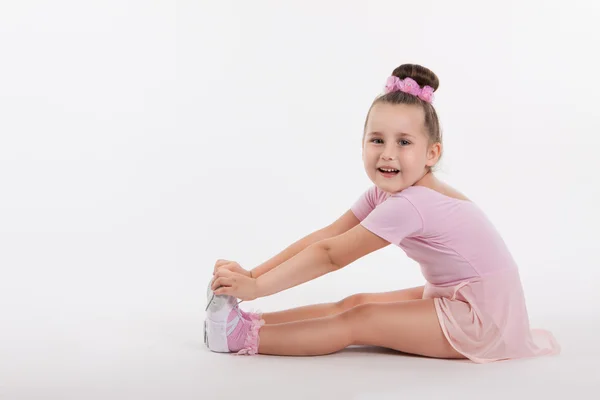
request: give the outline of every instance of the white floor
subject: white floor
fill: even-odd
[[[0,400],[38,399],[196,399],[397,399],[409,395],[423,399],[436,398],[453,399],[520,399],[532,396],[543,398],[593,398],[600,389],[598,330],[597,321],[587,322],[573,318],[547,323],[560,341],[564,351],[560,356],[479,365],[466,361],[445,361],[404,355],[383,349],[354,347],[333,355],[313,357],[240,356],[212,353],[205,348],[202,339],[202,322],[195,310],[177,313],[134,313],[114,310],[110,314],[91,310],[87,312],[46,314],[42,316],[29,313],[3,315],[0,349]]]
[[[0,394],[0,400],[118,400],[188,399],[199,400],[226,399],[391,399],[407,398],[430,399],[524,399],[533,397],[545,399],[593,399],[600,393],[600,315],[594,281],[588,287],[576,276],[570,277],[571,286],[561,286],[567,295],[555,298],[539,289],[534,280],[528,280],[532,327],[551,329],[562,347],[562,355],[481,365],[465,361],[439,360],[410,356],[376,348],[351,348],[333,355],[314,357],[237,356],[210,352],[203,344],[203,327],[206,285],[210,276],[207,260],[200,260],[201,267],[196,266],[195,247],[189,243],[148,249],[149,238],[79,235],[39,235],[13,235],[0,235],[4,247],[0,254]],[[389,272],[383,266],[372,271],[358,266],[336,276],[325,277],[277,295],[242,304],[243,309],[258,308],[269,311],[334,299],[363,290],[386,289],[371,282],[382,282]],[[392,275],[394,279],[409,285],[403,277]],[[372,258],[373,265],[387,265]],[[335,282],[345,282],[341,290]],[[345,276],[359,276],[351,281]]]

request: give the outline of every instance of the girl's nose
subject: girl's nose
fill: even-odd
[[[382,154],[382,158],[385,160],[393,160],[395,158],[394,153],[390,152],[385,152]]]

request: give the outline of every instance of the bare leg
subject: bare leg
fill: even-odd
[[[403,301],[421,299],[423,294],[424,286],[410,288],[396,291],[380,293],[363,293],[350,296],[338,302],[312,305],[305,306],[272,313],[264,313],[262,317],[266,324],[277,324],[322,317],[339,314],[359,305],[371,303],[381,303]]]
[[[388,303],[371,303],[358,306],[340,314],[308,320],[272,325],[264,325],[259,332],[259,353],[264,354],[302,356],[329,354],[343,349],[350,345],[371,345],[389,348],[407,353],[439,358],[466,358],[451,347],[441,330],[432,298],[417,300]]]

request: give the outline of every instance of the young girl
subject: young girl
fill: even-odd
[[[560,353],[560,347],[550,332],[530,329],[527,310],[517,265],[499,234],[478,206],[456,190],[436,178],[432,170],[441,157],[442,143],[439,120],[431,101],[440,81],[432,71],[419,65],[405,64],[395,69],[387,81],[384,93],[373,101],[366,118],[363,137],[363,162],[367,175],[373,183],[345,214],[332,224],[298,241],[267,262],[249,272],[235,262],[220,260],[215,264],[214,276],[209,287],[209,301],[204,330],[205,342],[212,351],[245,354],[300,355],[322,355],[336,352],[350,345],[374,345],[423,356],[439,358],[466,358],[479,363]],[[336,303],[315,305],[278,312],[261,314],[241,311],[236,300],[250,300],[280,292],[344,267],[356,260],[390,244],[400,247],[411,258],[419,263],[426,282],[424,286],[386,293],[353,295]]]

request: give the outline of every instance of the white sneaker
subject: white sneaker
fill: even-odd
[[[236,327],[240,320],[241,316],[239,311],[237,298],[227,295],[215,295],[211,289],[211,284],[209,283],[207,294],[208,305],[206,310],[207,314],[204,324],[204,340],[205,344],[211,351],[218,352],[230,352],[227,341],[227,337]],[[227,322],[229,316],[233,310],[236,310],[238,315],[231,321]]]

